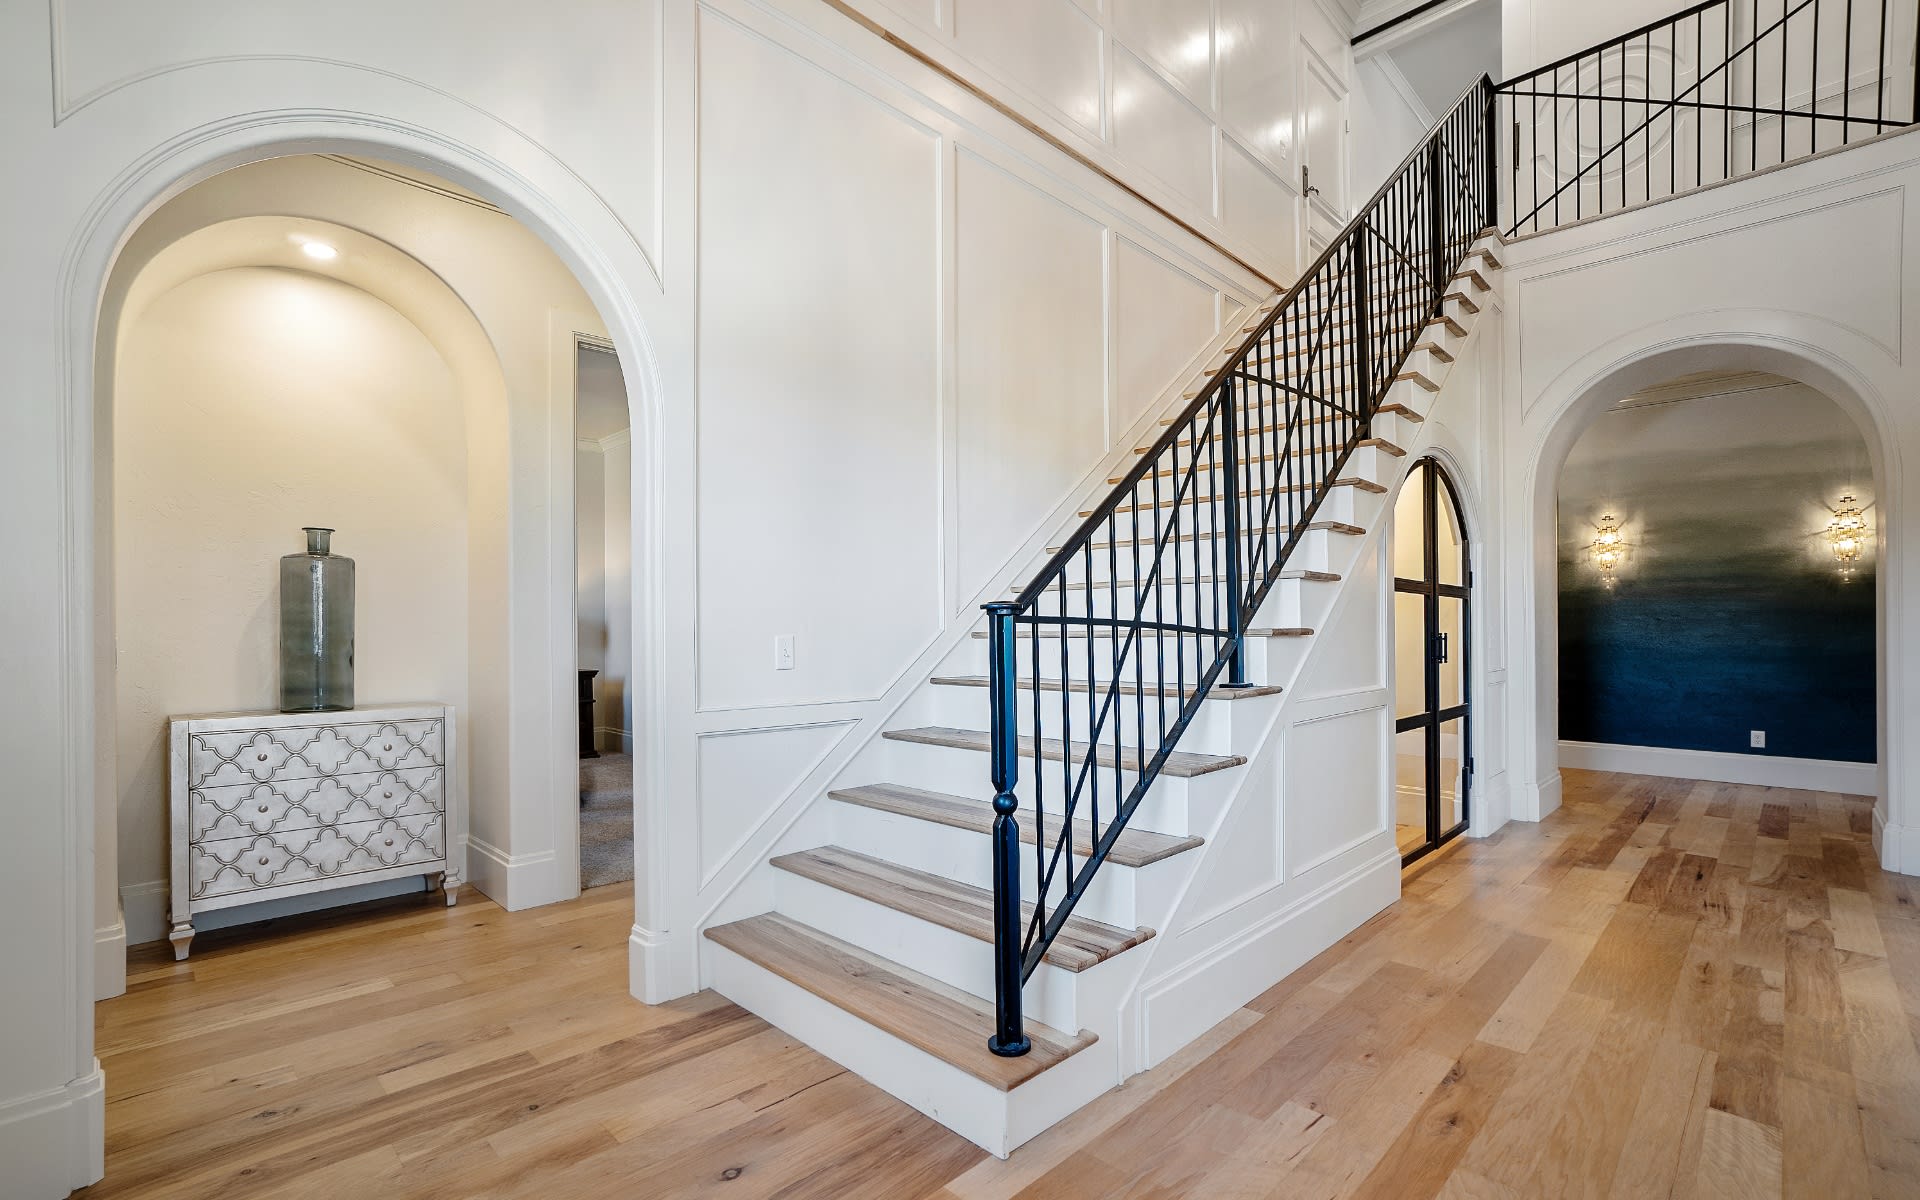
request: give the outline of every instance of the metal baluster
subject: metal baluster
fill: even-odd
[[[1236,394],[1234,381],[1230,373],[1222,382],[1219,390],[1226,494],[1225,521],[1225,583],[1227,631],[1232,648],[1225,687],[1238,688],[1246,686],[1243,626],[1244,610],[1241,576],[1239,451],[1237,443]]]

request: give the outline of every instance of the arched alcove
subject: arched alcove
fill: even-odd
[[[1525,420],[1533,435],[1525,457],[1514,464],[1521,489],[1514,528],[1516,625],[1513,657],[1523,752],[1531,755],[1532,796],[1520,795],[1516,815],[1536,820],[1558,804],[1560,655],[1557,502],[1562,471],[1576,442],[1604,413],[1629,396],[1678,378],[1718,373],[1759,372],[1803,384],[1833,402],[1853,424],[1863,439],[1880,508],[1897,521],[1901,500],[1890,458],[1897,443],[1888,425],[1884,403],[1871,381],[1853,367],[1838,332],[1802,324],[1800,337],[1754,332],[1780,323],[1768,315],[1718,313],[1684,328],[1650,329],[1595,351],[1542,391]],[[1899,623],[1890,621],[1902,565],[1898,540],[1880,536],[1875,580],[1877,755],[1876,841],[1883,827],[1900,826],[1904,798],[1895,787],[1901,750],[1888,736],[1902,721],[1900,690],[1889,685],[1900,653]],[[1882,847],[1883,863],[1894,869],[1889,847]],[[1818,335],[1833,332],[1830,345]]]
[[[571,409],[515,414],[515,382],[502,367],[498,335],[478,319],[445,270],[370,232],[351,214],[332,221],[323,204],[279,204],[264,196],[225,211],[174,203],[234,161],[217,158],[191,165],[172,179],[149,179],[156,189],[129,230],[96,229],[95,253],[109,237],[114,245],[86,345],[93,376],[75,370],[76,397],[85,396],[92,455],[78,478],[91,478],[93,643],[111,646],[114,635],[112,493],[114,369],[123,323],[159,295],[221,271],[292,271],[306,268],[288,235],[289,221],[320,231],[342,250],[334,282],[368,293],[418,328],[454,370],[466,416],[469,522],[467,631],[473,668],[468,714],[492,726],[467,744],[493,759],[471,774],[495,790],[487,846],[496,870],[488,891],[515,908],[577,895],[578,863],[572,664],[572,506],[572,468]],[[544,314],[519,357],[551,394],[571,396],[573,345],[582,336],[613,345],[628,365],[635,430],[649,428],[654,375],[644,339],[635,353],[631,306],[608,299],[566,261],[585,256],[580,245],[528,223],[543,254],[566,248],[556,265],[584,294],[580,301]],[[105,808],[116,794],[116,656],[94,653],[92,769]],[[111,917],[118,855],[116,823],[108,810],[96,826],[96,907]],[[245,162],[291,161],[282,149],[374,150],[360,141],[257,146],[244,154]],[[665,885],[642,864],[636,899],[637,931]],[[505,219],[507,203],[534,206],[542,200],[502,187],[495,215]],[[643,834],[651,812],[643,802],[636,812],[639,854],[660,845]],[[646,667],[636,662],[635,699],[647,696]],[[592,310],[613,305],[627,320],[601,320]],[[649,531],[635,520],[636,556]],[[590,276],[604,279],[609,269],[598,263]],[[644,610],[652,597],[636,596],[635,610]],[[450,178],[473,178],[456,167],[447,169]]]

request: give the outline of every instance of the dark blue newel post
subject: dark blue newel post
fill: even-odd
[[[997,1022],[988,1048],[1003,1058],[1025,1055],[1031,1047],[1025,1034],[1022,1007],[1021,916],[1018,855],[1020,834],[1014,815],[1019,804],[1014,793],[1018,770],[1017,699],[1014,632],[1015,602],[999,601],[987,604],[989,641],[990,749],[995,818],[992,829],[994,904],[994,952]]]

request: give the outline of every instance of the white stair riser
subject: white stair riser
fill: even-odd
[[[1146,698],[1129,695],[1111,696],[1098,684],[1090,696],[1088,692],[1035,691],[1021,688],[1017,709],[1020,732],[1024,735],[1034,733],[1036,699],[1045,735],[1058,738],[1071,728],[1075,740],[1084,740],[1090,725],[1089,700],[1096,716],[1106,713],[1101,725],[1103,740],[1110,743],[1117,728],[1122,745],[1139,745],[1139,731],[1144,728],[1149,748],[1159,744],[1161,726],[1170,728],[1179,717],[1184,699],[1169,686],[1163,709],[1152,690],[1153,684],[1149,677]],[[990,720],[988,688],[933,685],[933,724],[963,728],[986,729]],[[1180,744],[1182,749],[1204,753],[1226,753],[1232,738],[1230,703],[1202,701]],[[1131,684],[1132,674],[1129,670],[1124,677]],[[1086,677],[1076,673],[1076,681]]]
[[[796,921],[990,1002],[995,996],[992,944],[784,870],[776,872],[776,911]],[[1077,1030],[1084,1025],[1079,1009],[1076,974],[1043,962],[1027,982],[1025,997],[1028,1016],[1057,1030]]]
[[[1182,679],[1189,684],[1201,674],[1212,658],[1197,640],[1190,640],[1180,654],[1176,654],[1171,634],[1164,644],[1164,660],[1149,640],[1146,655],[1139,660],[1146,683],[1152,685],[1163,668],[1168,683],[1178,685]],[[989,672],[988,644],[985,639],[971,638],[942,666],[941,675],[986,676]],[[1040,641],[1039,668],[1041,678],[1060,679],[1060,638],[1045,638]],[[1093,678],[1103,681],[1112,678],[1112,637],[1091,638],[1094,646]],[[1070,658],[1069,679],[1086,679],[1086,638],[1065,639]],[[1023,675],[1031,671],[1031,641],[1024,635],[1018,639],[1018,666]],[[1124,668],[1124,682],[1134,682],[1133,661],[1128,659]],[[904,717],[893,722],[896,727],[906,723]],[[930,718],[918,723],[934,723]]]
[[[1271,591],[1251,624],[1255,628],[1319,628],[1341,586],[1339,582],[1282,579]]]
[[[1223,527],[1224,510],[1220,505],[1203,503],[1196,507],[1192,505],[1160,509],[1157,524],[1154,510],[1144,505],[1136,512],[1124,508],[1117,512],[1095,541],[1117,541],[1124,544],[1135,537],[1135,523],[1137,518],[1140,539],[1148,542],[1169,532],[1182,535],[1197,533],[1208,538]],[[1348,494],[1358,490],[1349,486],[1337,485],[1330,489],[1314,519],[1358,523],[1345,514],[1356,510],[1346,506]],[[1242,506],[1243,528],[1276,528],[1303,513],[1306,496],[1288,512],[1280,512],[1275,522],[1263,522],[1264,511],[1260,503],[1248,499]],[[1397,477],[1399,470],[1389,471],[1387,478]],[[1178,512],[1177,528],[1173,517]]]
[[[888,739],[875,756],[880,778],[903,782],[925,789],[990,801],[992,794],[987,753]],[[1136,827],[1177,836],[1190,835],[1190,812],[1197,793],[1205,790],[1212,776],[1180,777],[1163,774],[1151,784],[1131,823]],[[1062,762],[1045,760],[1038,765],[1045,772],[1040,793],[1056,812],[1065,786]],[[1029,800],[1036,794],[1035,765],[1030,757],[1021,758],[1015,795]],[[1099,799],[1103,815],[1114,801],[1115,773],[1111,768],[1099,768]],[[1123,771],[1118,777],[1124,793],[1132,788],[1136,777]],[[1090,811],[1092,796],[1090,782],[1082,792]]]
[[[992,887],[991,835],[840,801],[834,803],[835,844],[891,862],[940,875],[983,888]],[[1175,858],[1137,868],[1109,861],[1097,872],[1076,910],[1076,914],[1128,929],[1143,925],[1158,928],[1170,913],[1180,872]],[[1033,900],[1038,885],[1034,845],[1023,843],[1019,857],[1023,899]],[[1069,869],[1063,866],[1056,873],[1048,895],[1056,900],[1065,893]],[[1031,809],[1023,809],[1015,818],[1024,827],[1032,823]],[[1084,856],[1071,859],[1075,870],[1085,863]]]
[[[1163,580],[1173,577],[1176,565],[1183,578],[1210,577],[1225,573],[1225,540],[1206,538],[1175,543],[1168,541],[1162,550],[1156,578]],[[1137,563],[1132,542],[1116,546],[1111,557],[1105,549],[1092,550],[1092,577],[1096,586],[1103,586],[1111,578],[1126,588],[1155,570],[1154,542],[1140,542]],[[1323,529],[1309,529],[1304,533],[1287,563],[1289,569],[1325,570],[1332,556],[1331,539],[1347,536]],[[1082,579],[1076,569],[1072,578],[1075,583]]]
[[[1241,430],[1240,441],[1245,453],[1257,455],[1276,452],[1286,435],[1286,427],[1283,421],[1276,429],[1269,430],[1262,425]],[[1417,432],[1417,423],[1407,421],[1397,413],[1383,412],[1375,415],[1371,435],[1401,446]],[[1306,434],[1296,429],[1294,449],[1299,449]],[[1416,360],[1438,362],[1422,351],[1416,355]],[[1182,445],[1180,452],[1183,462],[1189,452],[1188,447]],[[1438,383],[1443,380],[1429,372],[1425,372]],[[1207,443],[1217,445],[1220,439],[1216,436]]]
[[[1013,1095],[976,1079],[943,1061],[888,1034],[726,948],[706,942],[709,984],[715,991],[990,1152],[1004,1156],[1011,1148],[1010,1124]],[[1079,1059],[1100,1048],[1098,1044],[1074,1056]],[[1026,1085],[1030,1087],[1061,1069],[1057,1068]]]

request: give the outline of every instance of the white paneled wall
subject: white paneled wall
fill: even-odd
[[[803,36],[748,0],[715,0],[700,10],[700,232],[698,677],[700,878],[703,895],[723,896],[759,861],[763,847],[927,670],[935,654],[978,624],[978,604],[1020,577],[1118,453],[1142,442],[1222,325],[1268,289],[1260,281],[1084,168],[1061,159],[1046,168],[1013,150],[1030,136],[973,98],[951,111],[930,101],[933,71],[872,73],[851,52]],[[775,638],[793,637],[792,668],[776,666]]]
[[[1351,68],[1352,14],[1333,0],[951,0],[838,0],[893,33],[1043,129],[1276,280],[1290,280],[1301,264],[1297,206],[1300,170],[1307,158],[1299,77],[1304,62],[1317,56],[1341,106]],[[1329,176],[1344,172],[1344,164],[1330,160],[1313,168]],[[1325,192],[1330,201],[1345,194],[1344,183]]]

